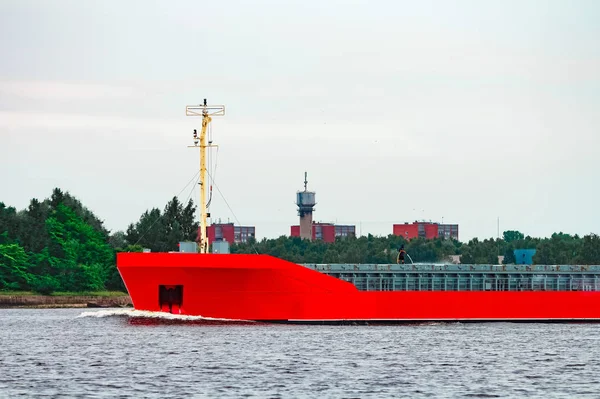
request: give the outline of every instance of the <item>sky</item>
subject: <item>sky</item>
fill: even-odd
[[[316,191],[315,221],[355,224],[360,234],[388,235],[393,224],[421,220],[459,224],[461,241],[493,237],[505,230],[519,230],[527,235],[544,237],[559,231],[579,234],[600,233],[600,45],[600,1],[285,1],[47,1],[1,0],[0,7],[0,201],[23,210],[32,198],[47,198],[56,186],[76,196],[113,231],[124,230],[147,209],[164,206],[175,194],[183,201],[199,196],[188,184],[198,170],[198,151],[191,149],[193,129],[200,129],[200,118],[185,117],[185,106],[203,102],[226,105],[226,115],[213,118],[212,136],[219,149],[212,155],[215,186],[211,210],[212,218],[255,226],[258,239],[290,234],[290,225],[298,223],[294,194],[303,188],[304,171],[308,171],[308,189]]]

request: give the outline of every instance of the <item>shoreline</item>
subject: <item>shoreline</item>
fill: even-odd
[[[48,308],[99,308],[122,307],[132,307],[131,299],[126,293],[121,296],[104,296],[82,295],[67,295],[63,296],[41,295],[0,295],[0,309],[21,308],[43,309]]]

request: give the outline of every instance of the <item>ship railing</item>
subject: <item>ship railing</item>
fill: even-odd
[[[384,272],[407,271],[426,272],[426,271],[469,272],[506,272],[529,273],[544,273],[595,272],[600,273],[600,265],[514,265],[450,264],[418,263],[416,264],[303,264],[302,266],[315,270],[323,272],[364,271]]]
[[[353,284],[360,290],[369,291],[600,291],[600,274],[588,275],[568,274],[527,275],[523,274],[489,274],[475,273],[471,274],[407,273],[386,274],[382,273],[366,273],[331,273],[330,275]]]

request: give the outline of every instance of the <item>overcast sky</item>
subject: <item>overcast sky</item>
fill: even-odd
[[[302,186],[304,170],[317,199],[314,220],[355,224],[362,234],[388,235],[394,223],[421,219],[460,224],[460,239],[496,237],[498,216],[501,230],[516,229],[533,236],[547,236],[556,231],[584,234],[600,231],[600,1],[271,1],[234,2],[220,1],[47,1],[1,0],[0,5],[0,200],[22,210],[32,198],[47,198],[55,186],[71,192],[100,217],[111,231],[123,230],[147,208],[160,207],[183,189],[197,171],[198,153],[190,148],[192,130],[200,127],[200,118],[185,117],[185,105],[203,101],[227,106],[226,116],[213,119],[213,139],[220,147],[215,180],[236,216],[216,192],[211,215],[256,226],[258,238],[289,234],[289,226],[298,222],[294,195]],[[191,191],[187,188],[179,197],[184,201]]]

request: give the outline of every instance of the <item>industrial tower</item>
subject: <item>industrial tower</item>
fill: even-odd
[[[297,198],[298,214],[300,218],[299,229],[300,227],[300,237],[307,239],[312,240],[312,214],[314,210],[315,202],[315,192],[307,191],[307,172],[305,172],[304,191],[297,192]]]

